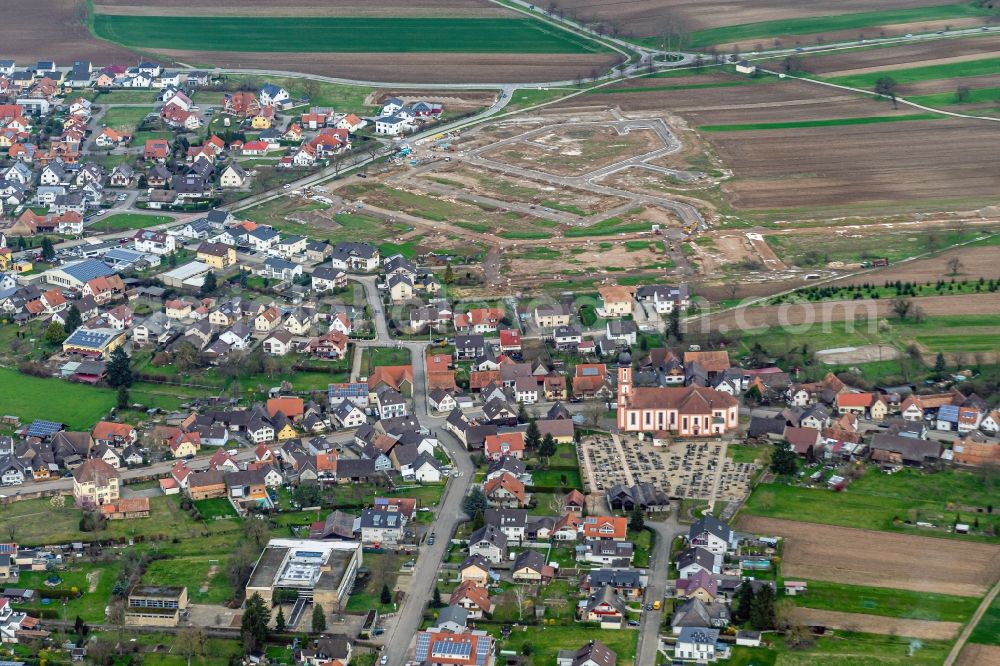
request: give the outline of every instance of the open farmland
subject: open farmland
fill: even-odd
[[[530,54],[508,53],[497,54],[481,53],[408,53],[404,55],[392,53],[374,53],[286,52],[281,55],[283,70],[360,80],[415,83],[496,83],[570,80],[604,71],[619,59],[616,53],[574,54]],[[225,67],[265,69],[274,66],[274,54],[249,51],[222,52],[198,50],[157,49],[157,53],[177,60],[210,63]]]
[[[994,545],[804,523],[790,520],[743,516],[738,522],[740,529],[762,534],[782,536],[786,541],[783,553],[782,572],[788,578],[800,578],[964,596],[982,596],[1000,573],[1000,566]]]
[[[724,162],[732,168],[736,177],[724,186],[736,209],[787,209],[790,215],[794,211],[823,209],[831,214],[846,214],[877,210],[889,204],[898,209],[945,209],[951,207],[974,207],[995,202],[1000,176],[980,167],[994,157],[1000,145],[995,129],[981,122],[949,119],[867,125],[709,134]]]
[[[362,2],[358,0],[290,0],[284,3],[275,3],[270,0],[241,0],[237,2],[215,2],[208,4],[191,0],[162,0],[157,2],[155,11],[157,15],[195,16],[199,15],[278,16],[308,17],[325,16],[436,16],[463,17],[512,16],[513,12],[484,0],[455,0],[414,3],[408,0],[381,0],[376,4]],[[97,0],[93,6],[96,14],[148,15],[151,9],[137,0]]]
[[[28,3],[21,3],[15,11],[6,11],[3,20],[3,57],[28,62],[43,58],[53,59],[60,63],[71,63],[75,60],[90,60],[95,63],[132,62],[137,56],[126,48],[94,38],[88,31],[86,20],[86,4],[80,0],[38,0]]]
[[[985,645],[969,643],[964,648],[959,658],[955,663],[959,666],[980,666],[984,664],[993,664],[1000,663],[1000,646]]]
[[[941,640],[949,640],[956,637],[962,625],[957,622],[948,622],[894,618],[876,615],[797,607],[789,611],[793,620],[808,625],[819,625],[842,630],[856,630],[862,627],[869,632],[920,639]]]
[[[526,18],[459,18],[315,17],[308,20],[293,17],[203,16],[141,16],[98,14],[94,18],[94,32],[103,39],[137,48],[232,51],[244,48],[248,34],[254,34],[253,45],[258,52],[450,52],[476,53],[590,53],[600,50],[599,46],[544,23]],[[212,39],[207,41],[202,37],[211,33]]]
[[[795,57],[802,70],[813,74],[827,76],[841,76],[864,70],[889,70],[913,67],[917,65],[940,60],[970,57],[976,59],[1000,56],[1000,36],[994,34],[956,39],[934,40],[831,52],[819,54],[803,54]],[[776,67],[781,61],[777,60],[768,63]]]
[[[590,0],[559,0],[555,5],[575,16],[616,26],[626,34],[641,37],[656,37],[669,22],[679,22],[693,32],[697,42],[717,43],[731,39],[745,39],[747,35],[759,35],[787,30],[792,21],[817,17],[826,17],[834,13],[841,15],[845,20],[852,15],[879,9],[883,15],[893,15],[894,11],[905,11],[946,4],[941,0],[883,0],[875,5],[869,0],[843,0],[834,7],[821,0],[763,0],[735,3],[725,0],[641,0],[623,5],[619,3],[598,4]],[[852,23],[870,23],[871,20],[853,18]],[[960,10],[950,10],[944,13],[954,13]],[[823,32],[830,27],[820,27]],[[884,17],[876,17],[877,22]]]

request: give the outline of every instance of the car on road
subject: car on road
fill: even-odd
[[[638,621],[634,620],[629,620],[628,622],[628,626],[633,627],[637,627],[641,624]]]
[[[358,172],[357,177],[362,178],[367,178],[367,175],[364,173],[359,173]]]
[[[386,655],[382,655],[382,656],[379,663],[382,665],[384,665],[388,663],[388,656]]]
[[[101,216],[105,214],[106,212],[106,211],[102,209],[103,210],[99,210],[94,214],[97,216]]]
[[[290,184],[286,184],[282,186],[282,189],[287,190],[291,188],[291,186]]]
[[[646,612],[647,611],[651,611],[653,608],[653,604],[651,603],[647,603],[645,607]]]
[[[128,195],[123,193],[123,194],[118,195],[115,200],[122,202],[127,200],[128,199]]]

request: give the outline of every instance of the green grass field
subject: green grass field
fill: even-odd
[[[889,76],[901,85],[933,80],[980,76],[995,74],[1000,66],[1000,58],[987,58],[979,60],[932,65],[837,77],[823,79],[841,85],[865,89],[872,89],[876,80],[883,76]]]
[[[691,46],[696,48],[717,44],[724,44],[757,39],[826,33],[845,30],[855,30],[901,23],[981,16],[989,16],[988,10],[975,7],[968,3],[935,6],[842,14],[835,15],[767,21],[713,28],[696,31],[691,34]]]
[[[851,483],[845,492],[836,493],[822,488],[808,488],[777,484],[762,484],[757,486],[743,509],[748,514],[823,524],[887,531],[907,530],[926,536],[954,536],[958,538],[972,538],[948,534],[941,530],[907,528],[896,520],[926,521],[942,526],[951,525],[957,513],[968,522],[978,519],[982,529],[990,525],[1000,529],[1000,514],[957,512],[950,504],[985,507],[995,501],[996,497],[989,489],[989,481],[982,474],[953,470],[931,473],[908,469],[889,476],[870,469],[864,477]],[[998,541],[999,537],[980,537],[985,540]]]
[[[4,395],[0,409],[3,413],[19,416],[24,423],[38,418],[65,423],[70,430],[90,430],[116,403],[115,391],[54,379],[32,377],[7,368],[0,368],[0,385],[4,386]]]
[[[171,222],[173,218],[162,215],[151,215],[135,213],[121,213],[107,216],[97,221],[93,226],[98,229],[103,230],[118,230],[141,229]]]
[[[147,115],[153,112],[153,107],[133,107],[118,106],[109,108],[101,119],[101,123],[116,130],[128,132],[133,132]]]
[[[987,645],[1000,645],[1000,596],[998,596],[989,607],[974,629],[969,639],[969,642]]]
[[[387,347],[368,347],[363,350],[362,354],[362,371],[366,372],[370,363],[372,367],[386,366],[409,365],[412,360],[409,350],[405,348]]]
[[[805,649],[789,647],[780,635],[768,635],[772,648],[755,648],[735,647],[732,658],[724,663],[729,666],[938,666],[944,662],[951,645],[949,641],[919,641],[915,644],[912,639],[905,637],[840,631],[836,631],[816,640],[812,646]]]
[[[796,605],[809,608],[922,620],[965,622],[971,617],[980,602],[978,598],[937,594],[882,588],[857,586],[809,580],[807,593],[791,598]]]
[[[226,573],[226,561],[224,553],[217,556],[207,555],[161,559],[151,563],[143,577],[143,583],[157,585],[183,586],[188,588],[188,595],[191,603],[204,604],[221,604],[234,595]],[[214,565],[216,569],[210,577],[209,573]]]
[[[98,37],[127,46],[186,50],[241,51],[247,49],[247,35],[253,35],[253,50],[257,52],[446,52],[493,53],[590,53],[605,50],[598,45],[543,22],[522,18],[398,18],[312,17],[307,21],[291,17],[235,17],[133,16],[98,14],[93,17],[93,30]],[[212,40],[205,40],[203,35],[212,35]]]
[[[851,117],[847,118],[808,120],[766,123],[756,123],[705,125],[698,127],[703,132],[728,132],[790,129],[873,124],[937,119],[944,117],[933,113],[912,114],[891,116]]]
[[[499,629],[491,631],[498,640],[499,650],[513,650],[522,655],[524,644],[531,644],[533,664],[555,664],[557,655],[560,650],[575,650],[592,640],[599,640],[613,650],[617,655],[617,665],[622,666],[632,664],[637,644],[638,632],[631,630],[603,630],[577,624],[567,624],[547,627],[529,627],[513,631],[508,640],[499,640]]]
[[[956,91],[916,96],[907,96],[908,100],[924,105],[933,107],[946,106],[960,106],[964,105],[996,103],[1000,96],[1000,87],[988,87],[976,89],[969,88],[968,98],[959,101]]]

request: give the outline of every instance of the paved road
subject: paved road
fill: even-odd
[[[679,524],[675,510],[666,521],[645,523],[655,533],[655,539],[650,566],[647,570],[648,579],[645,599],[646,603],[652,603],[657,600],[663,600],[666,592],[670,561],[669,560],[670,546],[676,536],[686,533],[686,529]],[[640,632],[636,655],[635,664],[645,666],[657,663],[657,654],[660,630],[665,609],[661,603],[661,609],[644,611],[640,620]]]
[[[437,536],[433,545],[425,543],[420,549],[408,589],[401,607],[386,629],[383,641],[383,654],[388,656],[388,663],[397,666],[406,663],[411,642],[419,627],[425,605],[431,600],[437,581],[437,573],[445,556],[450,538],[460,523],[468,519],[461,510],[461,504],[473,481],[475,469],[467,452],[452,436],[443,429],[445,418],[429,413],[426,395],[427,390],[425,356],[428,342],[394,340],[390,338],[382,300],[376,286],[377,278],[373,276],[351,276],[350,279],[363,285],[375,321],[376,339],[372,341],[356,341],[359,346],[393,346],[404,347],[410,351],[414,374],[413,403],[415,412],[424,426],[435,432],[460,476],[450,478],[429,531]]]

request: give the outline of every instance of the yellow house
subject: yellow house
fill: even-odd
[[[884,420],[888,413],[888,405],[885,400],[877,396],[869,407],[870,417],[872,421],[880,422]]]
[[[200,245],[197,251],[197,259],[216,269],[224,269],[237,263],[236,251],[233,247],[220,243],[205,242]]]
[[[180,433],[170,441],[170,447],[172,454],[175,459],[185,458],[194,456],[199,452],[200,436],[196,433]]]
[[[19,273],[25,273],[30,271],[34,269],[33,263],[27,260],[22,259],[12,263],[10,267],[14,272]]]
[[[286,423],[284,426],[277,431],[276,436],[277,440],[280,441],[297,438],[298,434],[295,430],[290,423]]]
[[[125,343],[126,337],[125,332],[107,328],[85,329],[80,327],[63,341],[63,352],[67,354],[78,354],[92,358],[109,358],[114,350]]]
[[[12,254],[11,249],[5,247],[0,249],[0,271],[6,271],[10,268]]]
[[[608,318],[629,316],[633,314],[634,288],[614,285],[600,287],[598,290],[603,303],[603,312],[598,314]]]
[[[263,115],[255,115],[251,120],[251,128],[259,130],[270,129],[272,124],[271,118]]]

